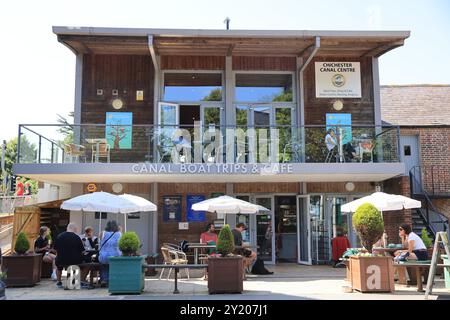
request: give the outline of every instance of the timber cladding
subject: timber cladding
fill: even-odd
[[[345,189],[346,182],[315,182],[313,183],[308,183],[306,188],[308,193],[341,193],[343,194],[347,193],[351,194],[358,193],[371,193],[375,192],[375,185],[370,182],[354,182],[355,188],[354,190],[350,192]]]
[[[150,56],[130,55],[83,55],[83,62],[82,103],[81,112],[81,123],[94,123],[105,124],[105,112],[112,112],[116,111],[125,112],[133,112],[133,124],[153,124],[153,89],[154,69],[152,61]],[[111,102],[116,97],[121,99],[124,103],[124,107],[119,110],[115,110],[112,106]],[[143,90],[143,101],[136,101],[136,90]],[[114,97],[112,93],[114,89],[118,89],[118,95]],[[103,90],[103,95],[97,95],[97,89]]]
[[[200,234],[205,231],[206,224],[215,220],[216,214],[214,213],[205,213],[205,222],[189,222],[189,230],[178,230],[178,222],[163,222],[163,196],[173,196],[177,195],[182,197],[182,205],[181,222],[187,221],[186,195],[204,195],[206,199],[210,198],[212,193],[226,193],[226,183],[199,183],[195,184],[191,183],[158,183],[158,247],[159,249],[164,242],[178,244],[180,241],[185,240],[192,242],[198,243],[200,239]]]
[[[83,74],[81,116],[81,124],[106,124],[106,112],[131,112],[133,125],[139,124],[146,125],[153,125],[153,91],[154,71],[151,56],[131,55],[83,55]],[[151,153],[151,132],[148,127],[133,127],[131,150],[111,150],[111,161],[129,162],[144,161],[149,160],[145,158]],[[81,138],[81,143],[85,144],[85,139],[105,137],[105,126],[93,127],[82,127]],[[119,97],[123,102],[123,107],[117,110],[112,107],[112,100]],[[137,101],[136,95],[136,90],[143,91],[143,101]],[[97,89],[103,90],[103,95],[97,95]],[[113,95],[113,90],[118,90],[118,96]]]
[[[352,124],[357,125],[374,125],[375,120],[374,115],[373,80],[372,75],[372,61],[371,57],[356,59],[357,58],[315,57],[306,68],[304,72],[304,93],[305,125],[324,125],[326,122],[326,113],[352,113]],[[332,104],[338,98],[316,98],[315,85],[315,62],[321,62],[323,61],[339,61],[360,62],[361,70],[361,98],[347,98],[343,99],[343,108],[340,112],[333,109]]]
[[[121,183],[123,188],[123,190],[119,193],[121,194],[125,193],[129,194],[144,195],[144,194],[149,196],[150,198],[151,188],[151,184],[149,183]],[[96,190],[97,192],[102,191],[111,193],[115,194],[112,189],[112,183],[95,183],[95,184],[97,188]],[[88,193],[87,188],[88,184],[84,183],[83,186],[83,192],[84,194]]]
[[[235,183],[233,187],[234,194],[249,193],[291,193],[300,194],[300,183],[290,182],[284,183]]]

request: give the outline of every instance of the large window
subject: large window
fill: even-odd
[[[292,87],[292,74],[262,74],[242,73],[236,75],[235,101],[246,102],[293,102]]]
[[[222,73],[172,73],[166,72],[164,75],[164,94],[163,96],[165,101],[222,101]]]

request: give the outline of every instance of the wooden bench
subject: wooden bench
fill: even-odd
[[[422,275],[426,276],[425,277],[425,281],[427,280],[428,272],[431,265],[431,261],[426,261],[420,262],[416,261],[412,262],[408,262],[394,263],[394,268],[397,269],[399,275],[399,279],[398,283],[404,285],[408,284],[406,277],[406,272],[407,270],[410,277],[410,284],[417,285],[417,292],[424,292],[423,288],[422,279]],[[416,274],[414,279],[413,274]]]
[[[173,268],[175,271],[175,278],[174,289],[173,294],[179,294],[178,286],[177,283],[178,277],[178,273],[180,268],[197,269],[207,268],[209,266],[206,264],[179,264],[175,265],[155,264],[145,264],[141,267],[144,269],[149,268]]]
[[[82,263],[77,265],[81,268],[86,268],[89,270],[90,278],[89,283],[91,288],[95,287],[94,286],[93,283],[94,275],[101,270],[100,269],[100,268],[102,264],[97,262],[89,262],[85,263]]]

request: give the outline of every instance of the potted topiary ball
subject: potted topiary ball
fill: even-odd
[[[24,232],[20,232],[17,236],[17,238],[14,244],[14,254],[6,256],[2,256],[2,260],[1,267],[6,276],[6,283],[7,287],[32,286],[40,281],[42,255],[32,252],[28,252],[30,248],[30,244],[26,235]]]
[[[380,255],[376,255],[372,254],[372,246],[382,237],[384,229],[384,224],[381,212],[376,207],[368,203],[359,206],[352,218],[353,226],[360,238],[362,244],[369,253],[362,253],[350,257],[349,270],[352,288],[364,292],[392,292],[395,290],[394,283],[394,277],[393,262],[392,258]]]
[[[109,257],[109,293],[114,294],[140,294],[144,288],[144,274],[143,265],[145,256],[138,255],[137,252],[141,245],[138,235],[134,232],[125,232],[119,240],[119,248],[122,253],[122,257]]]
[[[208,289],[210,294],[219,293],[242,293],[243,289],[243,257],[239,255],[233,255],[234,249],[235,249],[234,238],[229,225],[225,225],[221,230],[218,236],[217,245],[217,251],[220,255],[210,256],[208,258]]]

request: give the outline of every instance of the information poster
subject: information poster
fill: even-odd
[[[181,221],[182,200],[182,196],[163,196],[163,221],[166,222],[176,222]]]
[[[132,112],[106,112],[106,139],[108,144],[111,149],[132,149]]]
[[[194,204],[205,200],[205,196],[203,195],[187,195],[187,221],[190,222],[204,222],[205,220],[205,212],[203,211],[196,211],[192,210],[192,205]]]
[[[341,138],[343,146],[347,143],[352,141],[352,129],[351,125],[352,123],[351,118],[351,114],[346,114],[342,113],[338,114],[330,114],[326,113],[326,130],[333,129],[340,140]]]

